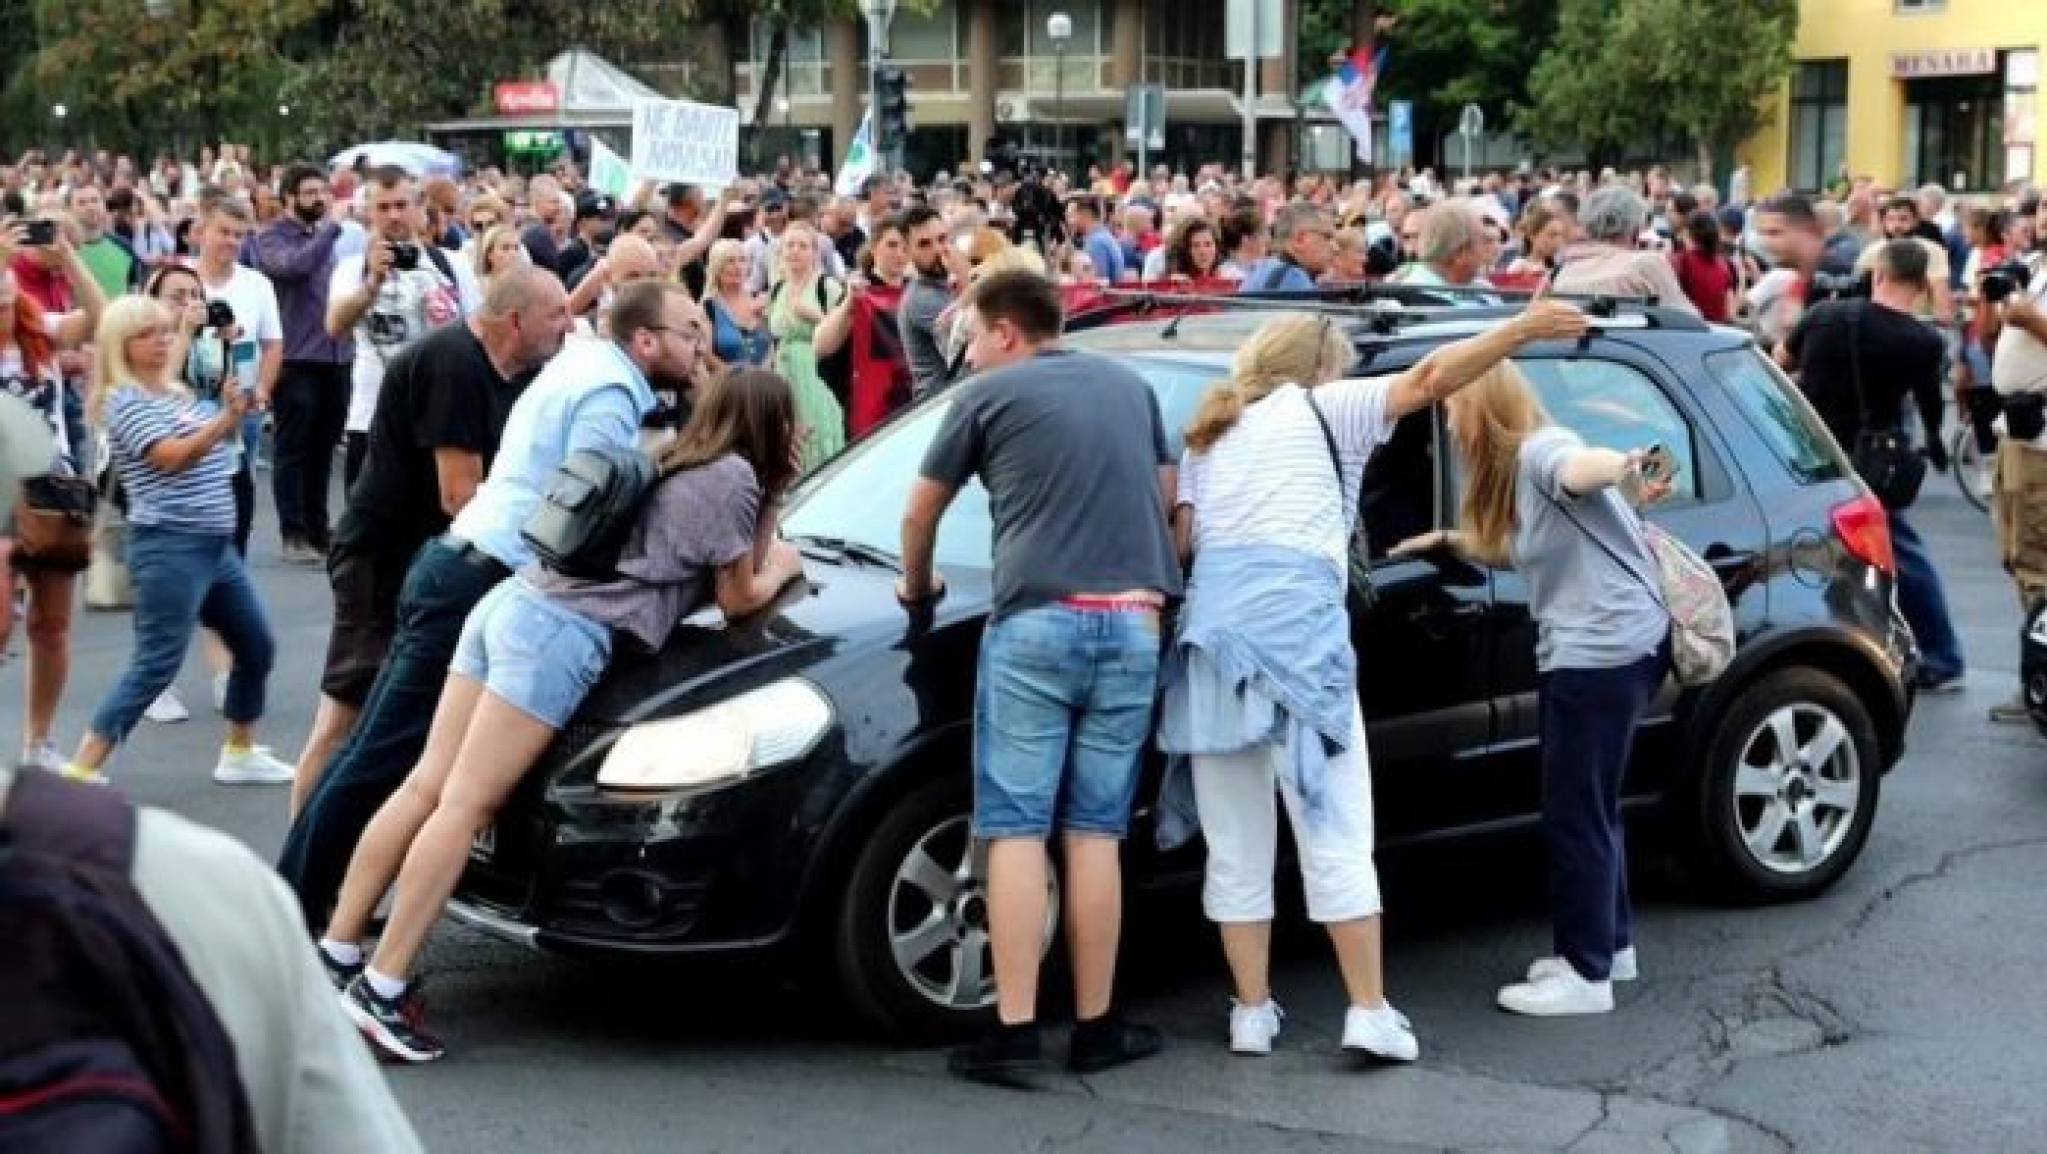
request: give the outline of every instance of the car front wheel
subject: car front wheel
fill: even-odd
[[[1880,790],[1881,764],[1877,737],[1867,709],[1842,681],[1814,668],[1777,670],[1743,689],[1713,727],[1686,814],[1695,880],[1711,895],[1731,902],[1764,903],[1800,900],[1816,896],[1837,881],[1859,856],[1873,822]]]
[[[888,1035],[908,1040],[956,1035],[991,1021],[995,986],[989,936],[986,850],[971,835],[969,793],[959,785],[941,781],[918,789],[893,803],[860,851],[844,888],[836,936],[835,962],[840,984],[854,1007]],[[1056,875],[1049,872],[1044,945],[1048,950],[1058,921],[1060,898]]]

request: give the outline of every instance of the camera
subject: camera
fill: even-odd
[[[1862,299],[1870,297],[1873,289],[1873,275],[1867,272],[1847,274],[1816,273],[1812,278],[1807,295],[1807,304],[1815,304],[1826,301]]]
[[[236,315],[230,303],[223,299],[214,299],[207,302],[206,315],[206,327],[222,333],[236,326]]]
[[[49,247],[54,245],[56,237],[56,221],[44,219],[25,221],[25,244],[31,247]]]
[[[2032,271],[2024,261],[2008,260],[1983,271],[1981,278],[1980,292],[1983,299],[1989,304],[2000,304],[2027,285],[2032,280]]]
[[[421,252],[418,245],[410,242],[397,242],[390,245],[392,253],[392,266],[396,271],[407,272],[415,270],[419,267]]]

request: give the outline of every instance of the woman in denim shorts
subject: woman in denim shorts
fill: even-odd
[[[354,1021],[392,1059],[422,1063],[442,1056],[442,1046],[420,1027],[416,998],[408,996],[406,976],[459,878],[472,840],[580,705],[611,661],[615,634],[658,652],[675,623],[711,600],[730,618],[764,608],[802,569],[797,550],[777,538],[776,504],[798,473],[799,440],[792,391],[783,377],[753,369],[700,386],[691,423],[655,457],[663,478],[647,498],[611,579],[586,582],[530,564],[485,597],[467,619],[421,758],[405,782],[376,815],[357,847],[320,951]],[[395,877],[398,883],[393,914],[365,972],[360,944],[372,912]]]

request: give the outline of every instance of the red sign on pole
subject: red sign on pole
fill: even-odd
[[[494,85],[494,106],[500,114],[513,115],[557,111],[560,101],[559,89],[553,83],[545,81],[503,81]]]

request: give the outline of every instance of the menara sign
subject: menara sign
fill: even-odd
[[[1892,54],[1892,77],[1904,80],[1939,77],[1989,74],[1997,71],[1998,54],[1995,48],[1961,48],[1897,52]]]

